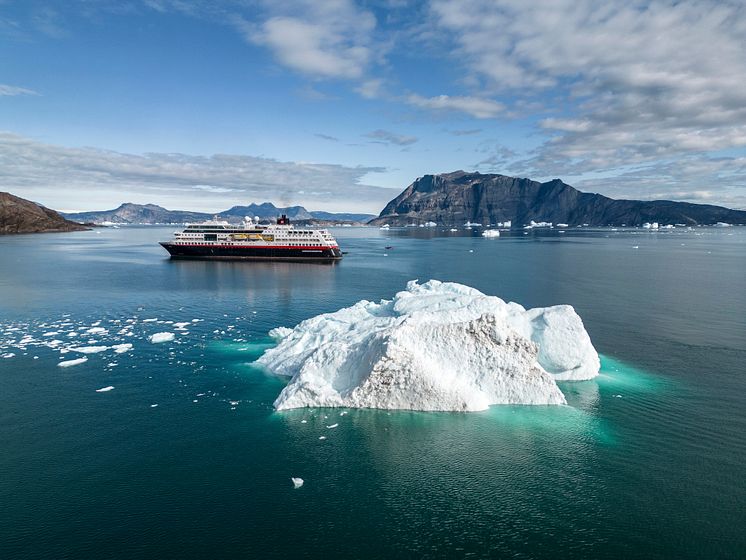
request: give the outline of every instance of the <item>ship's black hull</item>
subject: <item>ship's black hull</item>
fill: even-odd
[[[341,260],[343,254],[339,248],[305,249],[292,247],[286,248],[262,247],[241,247],[226,245],[190,245],[161,242],[159,243],[168,251],[172,258],[181,259],[239,260],[254,261],[316,262],[332,262]]]

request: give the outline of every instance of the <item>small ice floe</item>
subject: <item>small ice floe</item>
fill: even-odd
[[[107,364],[107,367],[115,367],[119,364],[115,362],[111,362]]]
[[[456,232],[459,230],[456,228],[452,228],[448,231],[452,232]]]
[[[189,322],[176,322],[178,323],[173,323],[174,328],[178,330],[183,330],[186,326],[192,324]]]
[[[637,245],[635,246],[631,247],[634,249],[639,249],[639,245]]]
[[[301,420],[301,423],[305,424],[306,422],[307,424],[307,420],[303,419],[305,420]]]
[[[83,347],[73,347],[69,350],[76,352],[84,354],[90,354],[99,353],[105,351],[110,347],[107,346],[87,346]]]
[[[295,489],[297,489],[303,486],[304,482],[305,481],[301,478],[291,477],[291,480]]]
[[[327,439],[326,436],[321,436],[317,439],[321,440],[325,440]]]
[[[58,366],[64,368],[73,366],[81,364],[89,360],[88,359],[87,357],[83,357],[76,359],[63,361],[58,363]]]
[[[621,394],[617,394],[613,396],[616,398],[622,398],[622,395]]]
[[[475,252],[474,251],[470,249],[469,252],[471,253]]]
[[[59,331],[51,331],[49,332],[44,333],[41,335],[45,337],[54,336],[60,334]]]
[[[150,343],[160,343],[173,341],[175,337],[174,333],[170,332],[161,332],[153,334],[149,337]]]
[[[115,350],[115,353],[120,354],[130,351],[133,347],[133,344],[129,343],[122,343],[124,344],[119,344],[111,346],[111,348]]]
[[[495,238],[500,236],[500,232],[497,230],[485,230],[482,234],[483,237],[490,238]]]
[[[96,389],[96,392],[99,393],[108,392],[114,389],[114,386],[107,386],[99,389]]]
[[[344,416],[348,414],[348,411],[342,411],[340,414],[340,416]]]
[[[326,426],[328,430],[329,429],[332,429],[338,427],[339,424],[337,423],[334,424]]]
[[[150,407],[150,408],[154,408],[159,406],[156,402],[155,404],[151,404]]]
[[[15,357],[15,353],[9,352],[2,354],[0,357],[6,359]]]
[[[95,326],[86,330],[85,332],[89,334],[103,334],[107,333],[107,329],[102,327],[95,327]]]
[[[149,319],[145,319],[141,322],[146,323],[151,322],[155,322],[159,319],[155,318],[147,318]]]

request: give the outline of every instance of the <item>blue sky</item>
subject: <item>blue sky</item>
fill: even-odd
[[[375,212],[419,175],[463,169],[545,179],[559,177],[579,188],[621,198],[669,198],[746,208],[746,12],[741,2],[594,2],[581,0],[529,3],[513,0],[352,1],[134,0],[5,1],[0,1],[0,188],[62,210],[104,209],[127,201],[209,211],[265,200],[317,209]]]

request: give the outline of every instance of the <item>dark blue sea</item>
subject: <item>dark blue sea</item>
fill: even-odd
[[[661,231],[567,229],[520,231],[494,239],[481,238],[478,230],[340,228],[333,231],[347,255],[338,265],[171,261],[156,241],[169,237],[175,228],[123,227],[76,233],[0,236],[0,546],[0,559],[476,558],[693,559],[746,557],[746,228],[702,228]],[[527,307],[570,304],[578,311],[603,361],[602,375],[594,381],[561,384],[570,407],[496,406],[481,413],[434,413],[364,410],[307,409],[276,413],[271,404],[286,382],[251,365],[268,345],[267,331],[367,299],[390,298],[412,279],[460,282]],[[174,340],[153,344],[150,335],[173,332]],[[290,477],[302,477],[306,484],[294,490]],[[65,368],[57,363],[83,358],[88,360]]]

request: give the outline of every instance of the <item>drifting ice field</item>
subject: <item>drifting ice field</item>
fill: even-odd
[[[464,285],[433,280],[421,285],[412,281],[392,299],[375,303],[363,300],[348,308],[307,319],[293,329],[277,328],[270,332],[280,343],[269,350],[256,362],[272,372],[292,378],[274,403],[278,410],[305,407],[345,407],[453,411],[479,411],[495,404],[559,405],[567,403],[556,381],[587,380],[599,375],[600,361],[580,318],[571,306],[564,305],[527,310],[516,303],[509,303]]]

